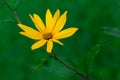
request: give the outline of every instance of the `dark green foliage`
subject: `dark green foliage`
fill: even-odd
[[[85,74],[83,66],[83,57],[87,58],[84,60],[86,68],[87,67],[89,67],[88,73],[91,80],[120,80],[120,0],[6,0],[13,9],[15,9],[23,24],[27,25],[35,29],[36,29],[30,18],[27,14],[32,14],[37,13],[42,19],[45,23],[45,13],[47,9],[50,9],[53,14],[58,9],[60,9],[61,13],[61,14],[66,10],[68,10],[67,21],[67,22],[64,28],[74,27],[78,27],[79,29],[73,36],[64,40],[60,40],[64,43],[64,46],[60,46],[60,45],[55,43],[54,46],[54,51],[61,59],[65,60],[65,62],[71,65],[79,71]],[[19,34],[21,30],[17,25],[17,21],[7,7],[0,1],[0,80],[82,80],[82,78],[81,78],[72,72],[67,69],[63,65],[51,58],[49,59],[45,57],[48,55],[45,50],[41,48],[33,51],[31,51],[31,46],[35,41],[32,40]],[[92,64],[91,68],[88,66]],[[37,70],[33,71],[36,67]]]

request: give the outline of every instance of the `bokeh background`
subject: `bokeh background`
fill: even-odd
[[[87,55],[89,53],[88,57],[90,57],[95,55],[94,60],[91,64],[92,64],[88,71],[90,79],[93,80],[120,80],[120,0],[6,0],[10,6],[14,9],[15,9],[23,24],[28,25],[34,28],[36,28],[35,27],[28,15],[28,14],[32,14],[37,13],[42,19],[45,23],[45,14],[47,9],[51,9],[52,15],[58,9],[60,9],[61,13],[61,15],[64,11],[68,10],[67,21],[66,26],[65,24],[64,29],[70,27],[77,27],[80,29],[73,36],[64,40],[60,40],[64,43],[64,47],[58,44],[54,44],[54,51],[58,57],[59,56],[62,59],[67,63],[79,71],[85,74],[85,71],[83,66],[84,60],[84,59]],[[35,41],[32,40],[19,34],[21,30],[17,25],[17,21],[7,7],[0,0],[0,80],[84,80],[78,76],[74,73],[69,70],[61,64],[52,58],[49,59],[45,57],[49,55],[45,50],[41,48],[33,51],[31,51],[31,46]],[[98,48],[99,52],[96,54],[89,52],[96,44],[100,45],[100,49]],[[89,59],[87,61],[89,64]]]

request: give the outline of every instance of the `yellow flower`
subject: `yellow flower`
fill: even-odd
[[[62,45],[64,44],[60,42],[59,39],[61,39],[69,37],[73,35],[78,29],[79,28],[74,28],[74,27],[66,29],[61,31],[61,30],[65,24],[66,22],[66,17],[67,11],[65,11],[60,17],[60,12],[58,9],[55,13],[53,17],[52,15],[49,9],[46,12],[46,27],[40,17],[36,14],[33,14],[33,16],[31,15],[29,15],[32,20],[34,24],[38,30],[35,30],[28,26],[22,24],[18,24],[18,25],[23,31],[19,33],[21,34],[32,39],[37,40],[37,42],[32,45],[31,49],[33,50],[41,47],[46,44],[47,44],[47,48],[46,48],[48,53],[51,53],[52,51],[53,46],[53,42],[55,42],[61,45]]]

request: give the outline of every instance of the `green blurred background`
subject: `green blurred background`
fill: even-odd
[[[45,14],[47,9],[51,9],[52,15],[59,8],[62,14],[65,10],[68,10],[67,21],[66,25],[65,25],[64,29],[70,27],[77,27],[80,29],[73,36],[64,40],[60,40],[64,43],[64,46],[60,46],[59,44],[54,44],[54,49],[55,53],[67,63],[71,65],[80,72],[85,73],[83,69],[83,59],[85,55],[89,52],[91,48],[98,44],[101,46],[100,52],[96,55],[94,61],[92,65],[89,69],[89,76],[91,80],[120,80],[120,0],[6,0],[10,6],[14,9],[15,9],[23,24],[28,25],[34,28],[36,28],[35,27],[32,22],[28,15],[28,14],[32,14],[37,13],[40,17],[41,15],[42,20],[45,21]],[[7,7],[0,0],[0,80],[84,80],[78,76],[74,73],[70,71],[65,67],[61,64],[55,60],[51,58],[44,64],[41,63],[45,58],[48,54],[45,50],[41,48],[33,51],[31,51],[31,46],[34,42],[34,41],[30,39],[19,34],[21,30],[17,25],[17,21]],[[40,65],[37,69],[35,68],[39,65]]]

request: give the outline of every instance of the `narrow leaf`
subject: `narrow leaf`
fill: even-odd
[[[120,29],[116,28],[112,28],[108,27],[109,28],[105,27],[104,27],[103,31],[105,31],[103,32],[109,35],[116,36],[114,37],[119,37],[120,39]]]
[[[93,65],[94,60],[96,56],[100,51],[101,50],[101,46],[98,44],[94,46],[93,46],[88,53],[84,56],[83,61],[83,65],[86,73],[88,73],[88,69]]]

